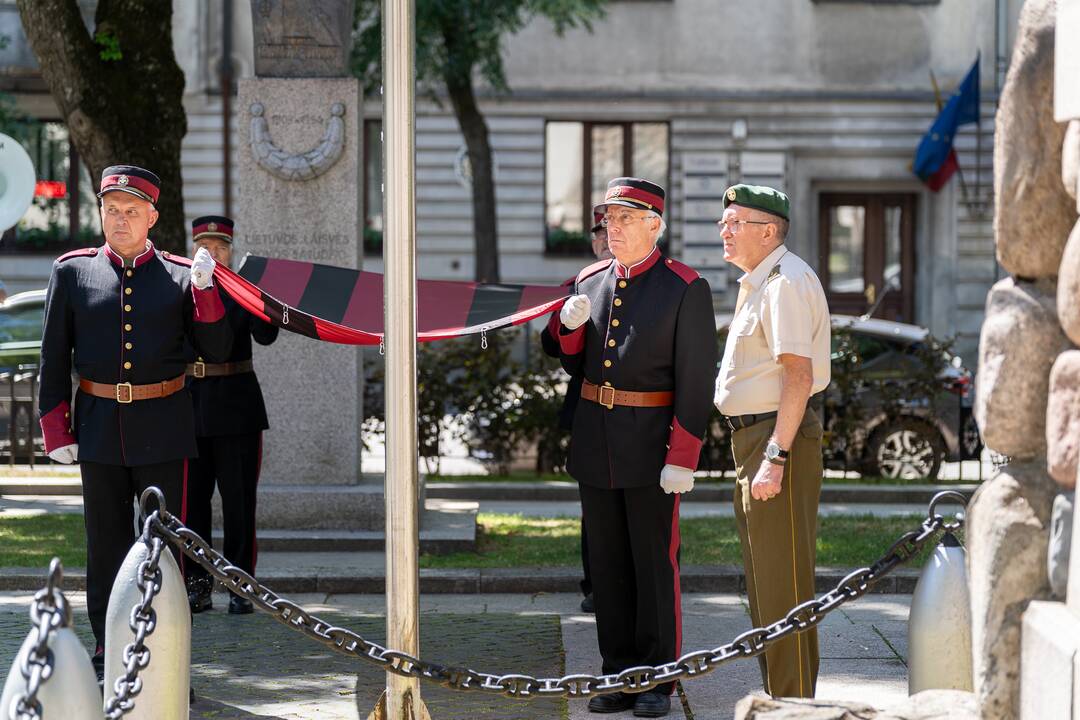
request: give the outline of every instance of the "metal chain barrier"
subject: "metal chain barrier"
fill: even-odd
[[[52,558],[45,587],[36,593],[30,611],[35,638],[19,669],[26,683],[26,693],[15,696],[4,717],[8,720],[39,720],[43,714],[42,703],[36,698],[40,689],[51,676],[54,668],[54,659],[49,643],[54,631],[71,625],[71,609],[60,589],[63,573],[62,564],[58,558]]]
[[[136,577],[136,586],[142,593],[142,598],[133,606],[129,616],[129,627],[135,634],[133,641],[126,645],[123,651],[124,674],[117,678],[114,684],[115,695],[110,698],[105,708],[105,719],[116,720],[134,709],[135,697],[142,691],[142,681],[138,674],[150,664],[151,654],[145,643],[156,627],[156,613],[152,606],[153,599],[161,591],[162,577],[159,562],[165,543],[161,537],[154,535],[151,524],[154,517],[147,518],[141,540],[150,546],[150,554],[139,566]],[[163,496],[156,488],[152,488],[140,498],[144,513],[146,500],[155,491],[163,513],[165,508]]]
[[[939,532],[956,530],[964,525],[961,513],[951,522],[936,513],[937,504],[950,500],[966,506],[966,498],[956,491],[944,491],[935,495],[919,528],[905,533],[875,563],[848,574],[832,591],[792,608],[784,618],[769,625],[748,630],[730,642],[713,649],[687,653],[675,661],[657,666],[634,667],[608,675],[573,674],[557,678],[539,678],[524,674],[493,674],[430,662],[367,640],[358,634],[322,620],[294,602],[281,597],[212,549],[210,545],[169,513],[159,498],[159,509],[147,518],[147,530],[174,545],[233,593],[247,599],[282,624],[335,651],[373,664],[388,672],[430,681],[452,690],[490,693],[517,699],[556,696],[580,698],[620,691],[641,692],[665,683],[706,675],[730,660],[757,656],[775,641],[817,626],[829,612],[866,594],[874,584],[919,553]],[[144,505],[153,487],[141,497]]]

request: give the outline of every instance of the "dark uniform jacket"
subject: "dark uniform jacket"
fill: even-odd
[[[187,382],[194,404],[196,437],[206,437],[233,435],[259,432],[269,427],[263,396],[256,373],[252,371],[224,376],[210,376],[197,379],[189,376]],[[226,362],[239,362],[252,359],[252,337],[261,345],[270,345],[278,337],[278,328],[253,316],[230,297],[223,297],[228,322],[234,333],[231,353]],[[191,351],[191,359],[206,359]]]
[[[608,384],[620,391],[671,391],[675,394],[672,407],[644,408],[614,405],[613,409],[581,399],[574,415],[568,470],[577,481],[596,487],[625,488],[658,484],[663,466],[669,464],[695,469],[710,413],[717,356],[717,340],[710,285],[688,266],[663,256],[656,248],[649,257],[628,269],[611,260],[591,265],[578,276],[577,293],[590,296],[592,317],[573,332],[561,326],[559,333],[563,366],[572,376],[583,372],[585,379],[598,386]]]
[[[570,431],[583,382],[583,375],[579,372],[569,378],[562,406],[558,416],[560,429]],[[560,345],[558,338],[560,325],[559,312],[555,311],[550,317],[548,324],[541,333],[540,338],[543,351],[549,356],[555,358],[560,358],[561,354]],[[571,286],[577,281],[575,276],[562,285]]]
[[[233,338],[216,285],[201,291],[190,286],[190,267],[148,244],[148,250],[136,258],[131,267],[125,268],[122,258],[106,246],[70,252],[54,262],[47,295],[41,352],[39,408],[47,452],[77,441],[80,461],[130,466],[160,463],[197,455],[191,397],[185,388],[165,397],[124,403],[77,392],[73,422],[70,410],[72,362],[78,377],[105,384],[130,383],[137,386],[174,379],[185,374],[185,339],[189,339],[208,359],[224,360],[229,354]]]

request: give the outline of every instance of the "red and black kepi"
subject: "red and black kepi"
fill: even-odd
[[[217,238],[229,243],[233,242],[234,224],[233,219],[223,216],[209,215],[196,218],[192,223],[193,242],[206,238]]]
[[[159,177],[154,173],[146,169],[131,165],[114,165],[103,170],[98,198],[103,197],[106,193],[116,191],[128,193],[155,205],[159,197],[161,182]]]
[[[603,224],[603,213],[594,210],[593,215],[594,223],[589,232],[594,234],[606,228]]]
[[[621,177],[610,180],[604,201],[594,207],[594,212],[604,213],[608,205],[618,205],[640,209],[650,210],[662,216],[664,208],[665,192],[661,186],[641,178]]]

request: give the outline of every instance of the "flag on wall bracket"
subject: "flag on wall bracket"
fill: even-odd
[[[980,101],[979,74],[979,58],[977,57],[973,65],[954,93],[940,109],[936,119],[922,139],[916,151],[912,168],[914,173],[934,192],[939,191],[960,167],[953,144],[958,128],[966,124],[979,123]]]

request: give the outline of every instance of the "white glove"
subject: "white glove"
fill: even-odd
[[[190,270],[191,282],[194,287],[200,290],[204,290],[212,285],[213,272],[216,266],[216,262],[205,247],[200,247],[194,257]]]
[[[78,444],[70,444],[55,449],[48,453],[49,458],[56,462],[63,464],[71,464],[77,461],[78,457]]]
[[[569,330],[575,330],[586,322],[589,318],[591,314],[591,301],[587,295],[582,294],[570,297],[564,303],[560,312],[560,322]]]
[[[693,489],[694,483],[694,476],[692,470],[679,466],[668,464],[662,469],[660,480],[660,485],[666,494],[675,493],[677,494],[689,492]]]

